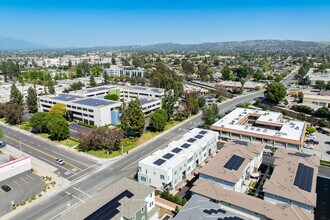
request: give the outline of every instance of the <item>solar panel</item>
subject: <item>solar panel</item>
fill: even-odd
[[[101,218],[102,216],[102,219],[111,219],[115,217],[118,213],[120,213],[119,209],[118,209],[121,205],[120,201],[124,198],[127,197],[127,198],[131,198],[135,195],[134,194],[127,190],[124,191],[111,200],[98,209],[87,217],[84,219],[89,220],[96,220]]]
[[[203,135],[207,133],[207,131],[201,131],[198,133]]]
[[[187,140],[188,142],[192,143],[196,141],[196,139],[192,138],[191,138]]]
[[[241,165],[245,159],[239,156],[235,155],[233,155],[227,162],[224,166],[226,168],[232,170],[238,170],[238,169]]]
[[[76,101],[74,101],[74,103],[90,106],[96,107],[98,106],[114,104],[116,102],[104,100],[92,98],[86,98],[88,99],[83,99]]]
[[[162,159],[157,159],[156,162],[155,160],[153,164],[160,166],[161,165],[165,162],[167,161]]]
[[[298,164],[298,169],[297,169],[295,178],[294,183],[294,185],[305,191],[311,192],[312,182],[314,170],[314,168],[307,166],[301,163]]]
[[[174,148],[171,152],[176,153],[178,153],[183,150],[179,148]]]
[[[247,146],[249,144],[245,141],[235,140],[233,141],[238,144]]]
[[[309,154],[298,152],[294,152],[296,153],[288,153],[289,155],[298,156],[306,158],[312,156]]]
[[[190,144],[186,143],[185,143],[179,147],[184,148],[186,149],[191,146]]]
[[[204,137],[203,135],[196,135],[195,137],[196,139],[200,139]]]
[[[174,155],[170,153],[168,153],[164,155],[163,158],[168,159],[172,158]]]

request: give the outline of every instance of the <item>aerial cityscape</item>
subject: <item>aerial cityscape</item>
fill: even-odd
[[[27,220],[210,220],[267,220],[325,220],[330,218],[330,3],[324,0],[304,1],[260,0],[214,1],[162,0],[158,1],[76,0],[67,1],[29,0],[2,0],[0,6],[0,219]]]

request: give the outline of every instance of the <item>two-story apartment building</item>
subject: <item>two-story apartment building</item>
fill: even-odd
[[[244,182],[250,178],[251,173],[256,173],[262,161],[262,157],[263,153],[264,145],[255,143],[238,141],[230,141],[225,144],[219,151],[217,155],[204,166],[199,170],[199,179],[209,179],[221,185],[226,189],[230,190],[244,193],[243,186]]]
[[[143,184],[154,187],[161,190],[174,188],[177,186],[203,162],[210,156],[216,153],[217,145],[218,133],[212,131],[196,128],[187,133],[179,140],[169,143],[167,149],[159,150],[145,158],[139,162],[138,181]]]
[[[316,201],[317,197],[316,190],[317,174],[318,176],[319,159],[317,156],[304,154],[297,152],[281,149],[277,149],[273,157],[275,158],[274,166],[274,170],[269,180],[266,181],[263,186],[264,196],[264,200],[276,204],[290,204],[301,208],[310,213],[313,213],[313,210],[316,206]]]

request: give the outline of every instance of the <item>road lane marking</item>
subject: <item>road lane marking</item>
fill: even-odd
[[[3,135],[6,137],[13,140],[14,141],[22,144],[23,145],[24,145],[30,148],[36,150],[34,151],[38,151],[38,152],[43,154],[56,160],[57,158],[58,160],[58,158],[52,155],[50,155],[50,154],[39,149],[30,145],[15,139],[16,138],[9,137],[11,136]],[[70,166],[82,171],[83,169],[72,164],[68,162],[64,162]],[[32,140],[31,143],[33,143]]]
[[[92,198],[92,196],[81,190],[75,187],[71,187],[74,189],[83,194],[88,196],[88,197]]]
[[[26,176],[32,180],[33,180],[35,179],[30,176],[30,175]]]

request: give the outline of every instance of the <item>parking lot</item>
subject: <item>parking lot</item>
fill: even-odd
[[[319,141],[319,144],[315,144],[314,147],[314,149],[310,149],[302,148],[302,151],[306,153],[313,154],[314,154],[320,157],[320,159],[330,161],[330,136],[327,135],[317,131],[312,134],[313,135],[317,138],[315,140]],[[310,138],[305,138],[308,139],[312,139]]]
[[[0,188],[0,216],[4,215],[12,210],[12,203],[19,204],[29,198],[40,193],[43,189],[45,185],[43,179],[39,176],[30,171],[28,171],[8,179],[0,182],[0,186],[7,185],[12,189],[8,192],[6,192]]]
[[[78,134],[79,130],[86,129],[90,129],[86,127],[75,123],[70,123],[69,125],[70,135],[71,137],[79,139],[77,138],[79,138]]]

